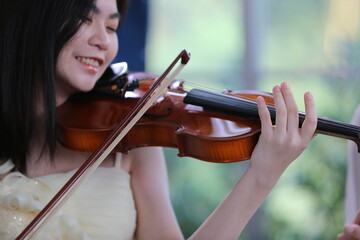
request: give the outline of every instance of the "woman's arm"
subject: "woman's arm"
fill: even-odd
[[[301,129],[298,128],[298,110],[291,91],[287,83],[283,83],[281,87],[275,86],[273,90],[276,110],[276,126],[273,126],[267,109],[262,98],[258,99],[259,113],[262,124],[261,135],[258,143],[252,155],[249,168],[230,193],[212,214],[190,239],[237,239],[247,223],[272,189],[288,165],[300,155],[313,137],[316,128],[317,120],[314,101],[310,93],[306,93],[304,97],[306,110],[306,118]]]
[[[134,149],[131,153],[131,167],[130,171],[132,182],[132,187],[134,195],[137,212],[137,226],[135,239],[155,240],[168,239],[183,239],[183,237],[174,213],[170,199],[169,193],[168,180],[166,165],[162,150],[161,148],[144,148]]]
[[[291,91],[287,83],[283,83],[281,87],[275,86],[273,90],[276,110],[276,127],[272,124],[269,112],[262,97],[258,98],[259,112],[262,126],[260,139],[252,155],[249,168],[227,196],[217,208],[189,239],[237,239],[247,223],[254,213],[262,203],[289,164],[301,154],[313,137],[316,128],[317,120],[313,98],[309,93],[305,94],[306,119],[301,129],[298,128],[299,121],[298,116],[298,110]],[[157,152],[154,156],[156,161],[155,166],[152,157],[144,149],[135,159],[132,170],[133,184],[137,206],[139,213],[139,223],[137,233],[138,239],[182,239],[181,235],[169,201],[166,170],[164,162]]]

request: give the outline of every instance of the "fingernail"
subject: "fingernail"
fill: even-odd
[[[305,95],[305,99],[308,100],[312,100],[313,99],[313,95],[309,92],[306,92]]]
[[[288,82],[283,82],[282,84],[282,88],[287,89],[291,88],[290,87],[290,86]]]
[[[265,101],[263,97],[262,96],[258,96],[257,99],[257,103],[258,103],[261,104],[259,103],[264,103]]]
[[[280,86],[277,85],[273,87],[273,92],[280,92]]]

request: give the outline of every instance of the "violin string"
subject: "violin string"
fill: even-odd
[[[186,85],[190,86],[195,88],[196,87],[211,91],[217,92],[221,92],[225,90],[220,90],[217,88],[206,86],[198,83],[190,82],[186,81]],[[139,83],[151,81],[154,79],[149,77],[148,78],[144,78],[138,79],[137,80]],[[241,96],[241,98],[254,102],[255,102],[253,98],[248,97],[244,96]],[[267,105],[271,106],[275,106],[273,104],[269,103],[267,103]]]
[[[352,125],[354,124],[345,123],[330,119],[319,118],[318,121],[319,123],[323,123],[335,128],[340,127],[344,129],[346,129],[352,131],[356,131],[360,136],[360,126]]]
[[[190,82],[186,82],[186,84],[192,87],[197,87],[202,89],[211,91],[216,92],[222,92],[226,90],[227,89],[220,90],[216,88],[211,87],[202,85],[202,84]],[[255,105],[253,106],[257,107],[256,100],[253,99],[253,98],[242,95],[241,94],[241,99],[247,100],[253,102],[254,102]],[[267,103],[268,106],[273,106],[275,105],[271,103]]]
[[[204,89],[211,91],[217,92],[221,92],[222,91],[217,88],[208,86],[207,86],[197,83],[189,82],[187,82],[185,83],[191,87],[196,87]]]
[[[206,108],[219,110],[227,113],[234,114],[243,114],[254,117],[259,118],[256,104],[252,101],[248,101],[238,97],[229,95],[212,92],[201,89],[194,89],[190,91],[187,97],[185,103],[188,103],[202,106]],[[318,123],[317,130],[322,132],[327,133],[335,134],[339,136],[344,136],[350,139],[360,139],[360,128],[349,124],[340,122],[335,120],[330,120],[318,118]],[[276,124],[276,111],[275,107],[268,106],[273,123]],[[299,113],[299,126],[301,126],[306,118],[306,115],[303,113]]]
[[[355,125],[335,121],[330,119],[318,118],[318,123],[321,124],[327,124],[327,126],[337,128],[341,127],[341,128],[353,131],[357,131],[360,135],[360,127]],[[217,92],[221,92],[222,91],[214,87],[207,86],[197,83],[186,81],[186,85],[190,87],[196,87],[211,91]],[[241,98],[245,100],[250,100],[248,101],[254,102],[254,107],[257,107],[256,103],[253,98],[248,97],[242,95]],[[138,79],[139,82],[144,82],[152,80],[152,78],[145,78],[141,79]],[[273,107],[274,105],[275,104],[269,103],[267,103],[267,105]],[[303,115],[303,112],[298,114]]]
[[[358,126],[346,123],[340,122],[333,120],[321,118],[318,118],[318,121],[321,125],[321,123],[326,124],[329,126],[331,126],[337,128],[341,127],[341,128],[349,130],[356,131],[360,134],[360,127]],[[220,92],[218,89],[205,86],[201,84],[190,82],[185,82],[190,86],[199,87],[203,89],[210,90],[208,91]],[[248,100],[255,103],[253,107],[256,107],[257,109],[257,105],[253,98],[252,98],[245,96],[241,96],[242,99]],[[268,106],[274,107],[274,104],[270,103],[267,103]],[[305,117],[305,115],[304,113],[299,112],[299,115],[304,115],[303,117]],[[275,111],[275,109],[272,110]]]

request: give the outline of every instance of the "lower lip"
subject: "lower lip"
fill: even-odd
[[[94,74],[98,73],[99,69],[96,67],[80,62],[79,63],[83,66],[84,66],[87,71],[93,74]]]

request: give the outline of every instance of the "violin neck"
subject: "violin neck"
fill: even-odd
[[[256,102],[228,95],[200,89],[191,89],[184,99],[184,103],[197,105],[209,110],[213,110],[233,115],[249,117],[259,119],[257,103]],[[352,140],[357,144],[359,153],[360,151],[360,127],[350,124],[334,120],[319,117],[318,120],[316,132],[327,135]],[[268,105],[268,107],[273,123],[275,123],[276,114],[275,107]],[[301,127],[305,119],[305,114],[299,112],[299,127]]]

